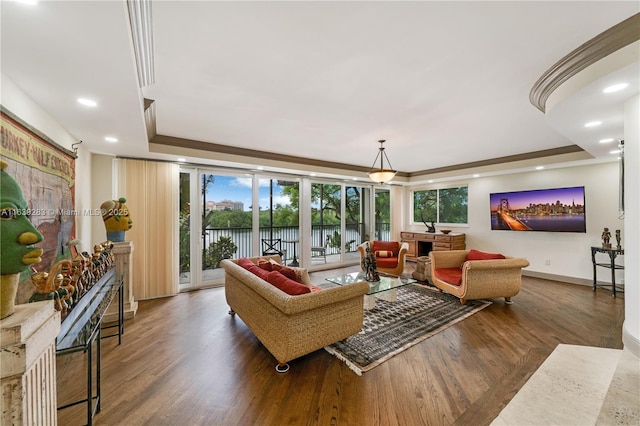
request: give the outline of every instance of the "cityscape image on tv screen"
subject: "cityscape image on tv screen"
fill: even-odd
[[[491,221],[491,230],[532,231],[563,232],[586,232],[585,207],[585,195],[584,186],[579,187],[561,188],[499,193],[490,193]]]

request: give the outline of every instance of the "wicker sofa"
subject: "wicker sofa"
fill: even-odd
[[[365,282],[321,290],[294,296],[288,294],[237,264],[237,260],[223,260],[220,264],[225,271],[225,294],[226,300],[231,309],[230,314],[237,314],[278,362],[276,369],[279,373],[289,370],[288,362],[355,334],[361,331],[363,320],[363,310],[364,296],[369,290],[369,285]],[[303,284],[310,284],[307,272],[302,270]],[[261,259],[273,259],[280,264],[281,258],[277,256],[262,256]],[[261,258],[249,258],[254,264]]]
[[[525,259],[499,255],[495,256],[491,253],[478,252],[477,250],[453,250],[451,251],[431,251],[429,255],[431,262],[431,276],[433,284],[439,289],[450,293],[459,298],[463,305],[468,300],[504,297],[507,304],[512,303],[511,298],[519,293],[521,285],[522,268],[529,266],[529,262]],[[470,254],[475,256],[468,260]],[[490,259],[486,257],[503,257]]]

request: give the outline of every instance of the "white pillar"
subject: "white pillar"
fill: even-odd
[[[134,248],[133,241],[124,241],[122,242],[114,242],[112,251],[115,257],[116,277],[124,280],[123,286],[124,312],[124,319],[129,319],[135,317],[139,303],[135,299],[133,293],[133,263],[132,259]],[[117,303],[112,303],[104,318],[104,322],[108,323],[117,321]]]
[[[5,425],[57,425],[57,398],[56,357],[55,342],[61,326],[60,312],[55,311],[52,300],[33,303],[16,305],[14,313],[0,321],[1,336],[0,368],[1,374],[2,402],[0,424]]]
[[[640,265],[637,260],[640,254],[640,198],[638,188],[640,180],[640,96],[639,94],[625,102],[624,136],[625,182],[625,212],[624,225],[625,235],[623,235],[622,245],[625,251],[625,268],[624,272],[625,280],[625,319],[623,327],[623,339],[624,347],[632,352],[636,356],[640,358]]]

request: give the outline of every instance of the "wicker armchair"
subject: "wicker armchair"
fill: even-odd
[[[432,279],[434,285],[441,291],[446,291],[459,298],[462,305],[468,300],[504,297],[507,304],[512,304],[511,298],[519,293],[521,285],[522,268],[529,266],[529,262],[525,259],[506,256],[502,258],[497,258],[482,260],[467,260],[469,252],[482,253],[474,250],[454,250],[450,251],[430,251]]]
[[[395,241],[372,241],[370,244],[371,249],[374,253],[385,252],[392,252],[392,255],[384,257],[380,257],[376,254],[377,271],[392,275],[399,276],[403,273],[406,261],[406,256],[409,248],[408,243],[402,243]],[[361,260],[366,254],[366,241],[357,247],[360,254]]]

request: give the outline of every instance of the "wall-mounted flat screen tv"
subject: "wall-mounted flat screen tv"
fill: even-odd
[[[561,232],[569,232],[586,233],[585,204],[585,193],[584,186],[576,187],[520,191],[516,192],[494,193],[490,194],[491,220],[491,230],[532,231]]]

